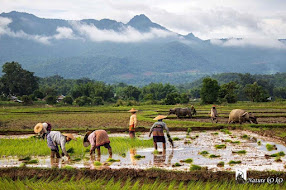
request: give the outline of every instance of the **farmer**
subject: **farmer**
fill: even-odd
[[[132,109],[127,112],[129,112],[133,114],[130,116],[129,127],[129,132],[130,138],[135,138],[135,129],[137,125],[137,119],[136,112],[139,110],[135,110],[133,107]]]
[[[70,157],[67,152],[65,148],[66,141],[67,142],[68,142],[72,140],[76,140],[76,138],[71,134],[62,134],[61,132],[57,131],[52,131],[48,133],[47,138],[47,142],[48,146],[51,150],[51,158],[53,159],[54,157],[61,158],[60,153],[59,155],[59,150],[58,145],[60,145],[61,149],[63,154],[68,157],[69,160],[70,158]]]
[[[154,123],[150,130],[149,137],[150,137],[153,131],[153,139],[155,150],[157,150],[157,142],[162,142],[163,144],[163,151],[167,150],[166,149],[166,141],[165,139],[163,130],[166,130],[167,132],[168,137],[169,135],[169,130],[165,123],[162,120],[168,116],[160,115],[159,115],[152,120],[158,120],[158,121]]]
[[[37,133],[38,133],[38,135],[44,139],[45,137],[46,139],[47,134],[50,132],[52,127],[51,124],[44,122],[46,123],[38,123],[34,128],[34,132]]]
[[[87,132],[84,138],[83,145],[85,147],[89,147],[87,146],[91,145],[90,151],[90,155],[92,155],[95,151],[96,148],[97,150],[97,155],[99,158],[101,154],[100,147],[101,146],[103,146],[108,149],[110,159],[112,156],[112,149],[110,145],[110,141],[107,132],[104,130],[96,130],[92,132]]]
[[[217,118],[218,116],[217,110],[215,105],[213,105],[210,112],[211,120],[213,124],[214,120],[217,124],[218,120]]]

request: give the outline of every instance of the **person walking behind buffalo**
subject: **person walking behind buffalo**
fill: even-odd
[[[85,147],[89,147],[87,146],[91,145],[90,151],[90,155],[92,155],[95,151],[96,148],[97,150],[97,155],[99,158],[101,154],[100,147],[101,146],[103,146],[108,149],[110,159],[112,156],[112,149],[110,145],[110,141],[107,132],[104,130],[96,130],[92,132],[87,132],[85,136],[83,142],[83,146]]]
[[[69,160],[70,158],[70,157],[67,152],[65,146],[66,143],[72,140],[76,140],[76,138],[71,134],[62,134],[61,132],[57,131],[52,131],[48,133],[47,138],[47,142],[48,146],[51,150],[51,159],[56,158],[54,157],[61,158],[60,153],[59,155],[59,150],[58,145],[60,145],[63,155],[67,156]]]
[[[153,132],[153,141],[155,150],[157,150],[157,142],[162,142],[163,144],[163,152],[165,152],[166,148],[166,142],[164,134],[163,130],[164,131],[165,129],[167,133],[167,136],[169,136],[169,130],[165,123],[162,120],[168,116],[161,115],[159,115],[152,120],[158,120],[158,121],[154,123],[150,130],[149,137],[150,137]]]
[[[129,112],[133,114],[130,116],[129,125],[129,132],[130,138],[135,138],[135,129],[137,125],[137,119],[136,112],[139,110],[135,110],[133,107],[132,109],[127,112]]]
[[[211,120],[213,124],[214,120],[217,124],[218,120],[217,118],[218,116],[217,110],[215,105],[213,105],[210,112]]]
[[[46,123],[38,123],[34,128],[34,132],[38,134],[38,135],[44,139],[45,139],[47,135],[51,130],[52,127],[51,124],[44,122]]]

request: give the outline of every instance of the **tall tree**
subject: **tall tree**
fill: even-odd
[[[17,95],[15,96],[29,95],[33,93],[37,88],[38,90],[38,77],[35,77],[33,72],[29,72],[29,71],[23,69],[19,63],[15,62],[6,62],[2,67],[2,71],[4,74],[1,79],[2,86],[1,90],[3,94],[8,95]]]
[[[211,104],[217,101],[219,93],[220,86],[219,85],[217,81],[210,78],[206,78],[203,80],[203,84],[200,93],[201,98],[202,102],[203,103],[207,104]]]
[[[257,82],[252,83],[254,84],[247,84],[244,89],[246,95],[251,101],[256,102],[262,102],[267,101],[268,94],[267,93],[263,88],[263,87],[258,85]]]

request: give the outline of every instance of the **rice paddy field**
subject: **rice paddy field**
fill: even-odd
[[[13,103],[9,104],[0,102],[0,189],[153,189],[286,189],[284,181],[286,177],[286,102],[270,102],[262,103],[240,102],[235,104],[217,105],[217,109],[219,114],[218,123],[212,123],[209,116],[211,105],[202,105],[193,103],[198,113],[191,118],[185,117],[179,118],[175,115],[168,115],[169,109],[176,107],[189,107],[192,105],[141,105],[133,107],[139,110],[137,114],[138,124],[136,131],[136,139],[130,139],[128,133],[128,124],[130,113],[126,112],[132,107],[115,107],[111,105],[92,107],[54,106],[43,105],[23,106]],[[77,139],[66,144],[66,148],[71,156],[71,161],[61,159],[50,160],[50,151],[45,140],[38,138],[33,132],[34,126],[40,122],[48,122],[52,124],[52,130],[73,133]],[[101,147],[102,157],[89,156],[89,147],[85,148],[82,143],[86,129],[91,130],[104,129],[109,133],[113,155],[110,159],[106,148]],[[152,137],[148,138],[148,131],[154,122],[153,118],[160,114],[169,116],[164,120],[170,129],[174,144],[173,148],[168,141],[166,152],[162,148],[162,144],[158,142],[158,151],[154,150]],[[227,124],[229,112],[238,108],[243,109],[254,114],[257,118],[258,124]],[[253,179],[239,185],[235,180],[236,170],[247,170],[247,179]],[[261,182],[254,182],[255,179],[261,179]],[[273,178],[274,182],[266,181]]]

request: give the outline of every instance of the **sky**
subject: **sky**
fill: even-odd
[[[43,18],[56,18],[70,20],[78,20],[90,18],[99,20],[105,18],[107,18],[126,23],[135,15],[144,14],[154,22],[159,24],[173,31],[184,35],[190,33],[202,39],[233,38],[266,39],[275,39],[286,38],[286,0],[192,0],[185,1],[181,0],[137,0],[63,0],[39,0],[35,1],[27,0],[0,0],[0,12],[4,12],[17,11],[30,13]]]

